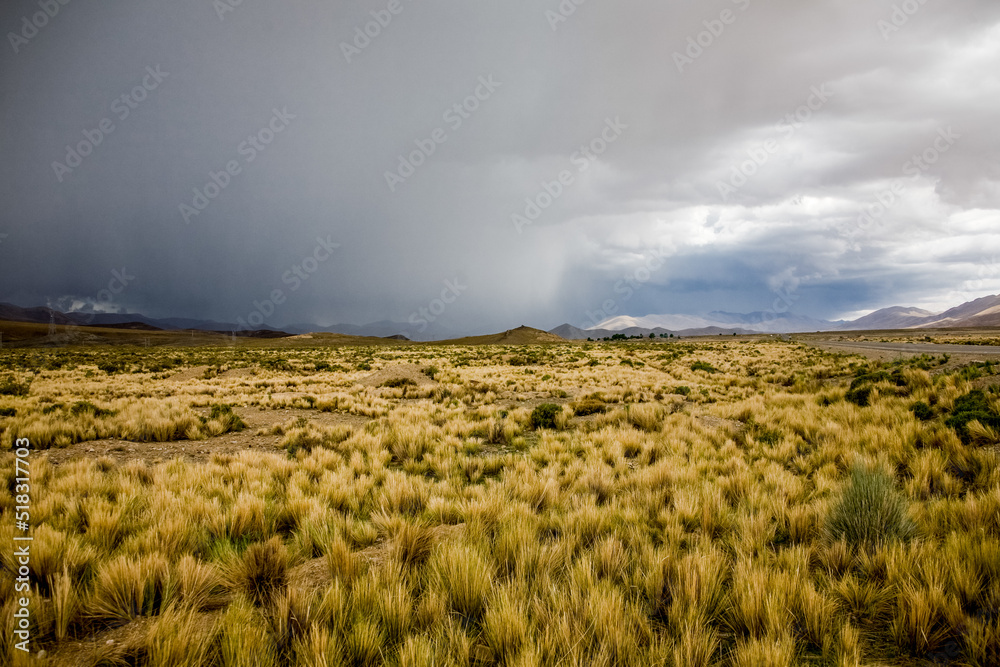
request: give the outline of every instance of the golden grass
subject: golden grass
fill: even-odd
[[[702,343],[488,347],[262,350],[213,361],[188,352],[210,372],[181,383],[155,371],[107,375],[92,363],[40,371],[27,395],[0,398],[17,416],[0,418],[1,443],[31,436],[42,449],[99,437],[124,438],[141,450],[132,460],[108,457],[49,465],[43,453],[32,453],[34,538],[31,564],[33,639],[61,666],[61,647],[131,624],[148,623],[122,660],[145,665],[694,665],[903,664],[947,658],[968,665],[996,665],[1000,641],[1000,471],[994,433],[973,424],[966,443],[943,423],[949,409],[971,386],[960,376],[904,367],[895,379],[875,381],[871,406],[860,407],[843,399],[853,376],[879,370],[857,359],[824,354],[791,343]],[[203,461],[143,462],[142,443],[191,438],[210,444],[236,435],[233,417],[279,412],[260,433],[272,446],[209,456]],[[417,388],[369,387],[360,381],[380,368],[413,363],[439,368],[434,383]],[[12,664],[13,582],[0,577],[0,663]],[[0,495],[0,540],[13,537],[15,501]],[[531,412],[542,403],[557,403],[552,429],[532,425]],[[908,408],[918,400],[935,407],[936,417],[920,422]],[[12,489],[14,473],[7,453],[0,481]],[[5,575],[17,567],[9,553],[0,552]],[[132,366],[150,365],[151,360],[136,351]],[[690,370],[697,360],[717,371]],[[349,425],[319,420],[350,417]]]

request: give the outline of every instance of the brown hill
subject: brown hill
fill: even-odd
[[[475,336],[436,342],[430,344],[443,345],[520,345],[555,344],[568,342],[567,340],[557,335],[522,325],[521,327],[500,333],[480,336]]]

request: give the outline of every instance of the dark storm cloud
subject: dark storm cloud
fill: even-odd
[[[1000,9],[995,2],[760,2],[512,2],[494,5],[380,0],[353,5],[306,1],[272,4],[251,0],[232,6],[204,0],[41,3],[8,1],[0,12],[3,130],[0,299],[33,304],[102,301],[117,270],[135,277],[103,307],[234,321],[265,310],[279,292],[269,323],[399,321],[428,322],[460,332],[587,322],[587,314],[612,297],[626,314],[766,310],[776,291],[795,284],[797,312],[823,318],[898,303],[935,308],[1000,289],[990,258],[999,255],[1000,168],[995,120],[1000,110]],[[662,259],[627,300],[615,285],[647,270],[652,252]],[[66,155],[81,144],[95,144],[89,155]]]

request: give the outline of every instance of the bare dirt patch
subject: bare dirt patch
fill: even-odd
[[[362,428],[371,418],[335,412],[323,413],[312,410],[289,409],[269,410],[259,410],[251,408],[238,408],[234,410],[248,426],[244,431],[225,434],[203,440],[184,440],[165,442],[136,442],[114,439],[105,439],[76,443],[63,448],[52,448],[45,451],[51,464],[59,465],[77,458],[95,458],[107,457],[119,464],[138,461],[154,464],[172,460],[179,457],[190,462],[207,462],[215,455],[234,455],[246,450],[267,451],[280,451],[281,435],[270,435],[266,432],[275,426],[290,423],[301,418],[317,426],[331,426],[345,424]],[[208,409],[195,409],[207,415]]]
[[[714,429],[724,429],[734,433],[743,429],[744,425],[739,422],[718,417],[711,415],[699,415],[694,418],[702,425]]]
[[[198,379],[202,379],[206,371],[208,371],[210,367],[206,365],[204,366],[196,366],[179,372],[167,378],[170,381],[188,381]]]
[[[439,384],[426,375],[424,371],[427,367],[415,364],[397,364],[380,370],[367,376],[358,382],[364,386],[378,387],[388,383],[410,380],[417,386],[431,386]]]

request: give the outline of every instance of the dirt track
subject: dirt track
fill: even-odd
[[[864,341],[824,340],[803,339],[802,343],[833,352],[858,353],[871,358],[884,360],[897,358],[901,356],[914,356],[922,354],[960,356],[967,361],[983,361],[1000,357],[1000,346],[991,346],[921,343],[895,343]]]

